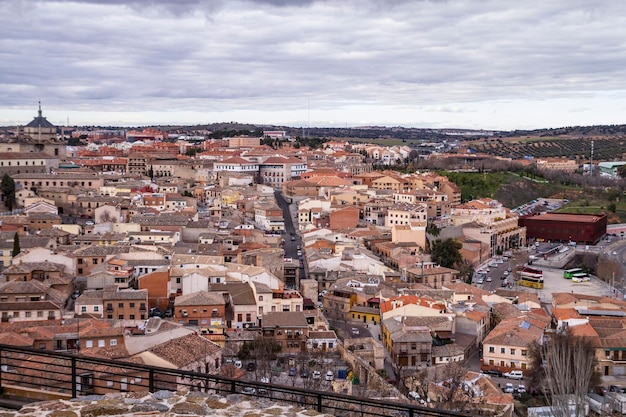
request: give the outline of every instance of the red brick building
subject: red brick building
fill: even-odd
[[[526,234],[527,238],[541,239],[554,242],[575,242],[581,244],[594,244],[600,240],[606,233],[607,227],[607,216],[604,214],[596,214],[592,215],[582,214],[556,213],[547,213],[522,217],[519,220],[519,226],[527,228]]]
[[[329,214],[330,222],[330,230],[339,230],[345,228],[356,228],[359,218],[360,209],[356,207],[352,206],[349,206],[333,211]]]
[[[170,276],[169,269],[158,270],[138,277],[139,289],[143,289],[147,290],[149,295],[148,302],[150,308],[158,308],[162,311],[165,311],[169,306],[170,295],[169,284]]]

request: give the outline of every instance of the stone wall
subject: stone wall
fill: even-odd
[[[296,417],[327,416],[314,410],[287,404],[278,404],[266,399],[259,399],[240,394],[232,394],[225,397],[197,392],[190,392],[185,394],[166,391],[159,391],[152,394],[144,393],[109,394],[104,396],[88,396],[70,400],[57,400],[27,404],[19,410],[10,410],[0,409],[0,416],[5,417],[31,416],[62,417],[92,417],[105,415],[110,416],[120,416],[197,415],[209,415],[215,417],[223,417],[242,416],[251,417],[274,416]]]

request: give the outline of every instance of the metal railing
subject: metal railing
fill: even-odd
[[[85,395],[121,392],[153,392],[161,390],[176,391],[199,391],[221,395],[238,393],[280,402],[285,402],[337,416],[389,416],[410,417],[443,416],[470,416],[470,414],[437,409],[387,400],[379,400],[320,391],[236,379],[218,375],[158,367],[117,360],[94,358],[66,353],[0,344],[0,382],[3,392],[9,387],[18,387],[25,391],[34,391],[58,398],[74,398]]]

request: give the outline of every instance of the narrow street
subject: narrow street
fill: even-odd
[[[292,258],[297,264],[299,259],[297,254],[298,246],[303,249],[302,242],[294,224],[294,214],[297,212],[295,208],[286,201],[282,195],[280,190],[275,190],[274,193],[277,205],[282,209],[283,213],[285,227],[284,244],[284,254],[285,258]],[[302,279],[306,278],[306,262],[304,262],[305,268],[299,268],[299,278]]]

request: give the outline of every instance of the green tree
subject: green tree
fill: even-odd
[[[430,234],[433,236],[439,236],[440,230],[434,223],[428,223],[426,227],[426,233]]]
[[[431,246],[431,257],[432,261],[444,267],[451,268],[462,263],[463,259],[460,253],[460,249],[462,248],[462,244],[454,239],[449,238],[444,240],[438,239],[433,242]]]
[[[612,202],[608,204],[607,208],[610,212],[615,213],[616,211],[616,203]]]
[[[13,248],[12,255],[13,257],[17,255],[21,252],[20,244],[19,240],[19,236],[17,232],[16,231],[14,235]]]
[[[2,178],[0,182],[0,190],[2,192],[4,199],[4,203],[8,210],[12,211],[15,206],[16,201],[15,198],[15,183],[13,179],[9,175],[5,173]]]

